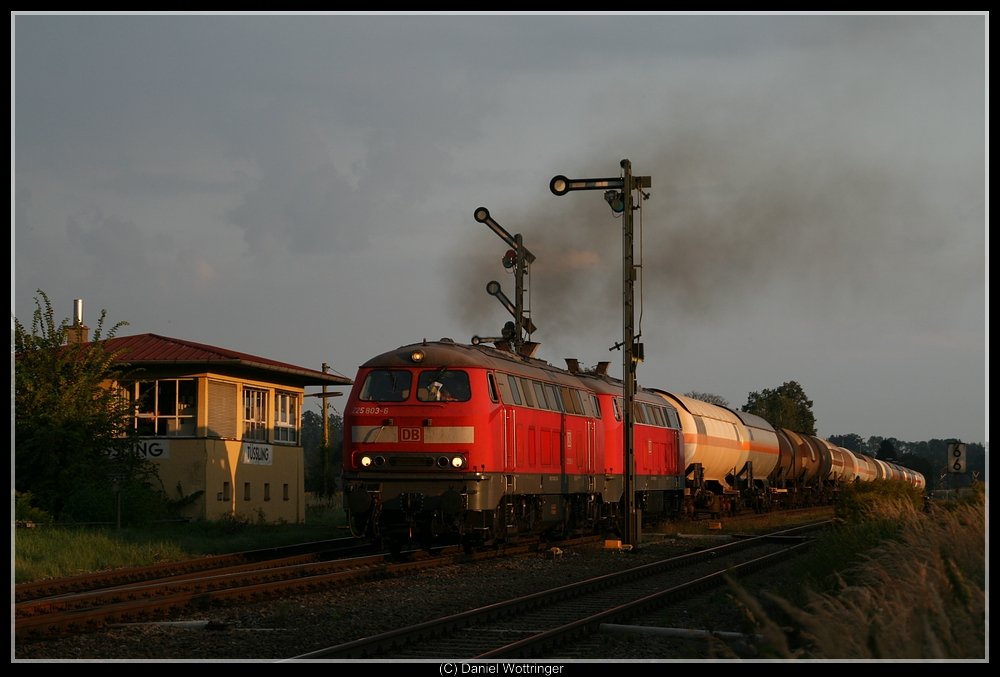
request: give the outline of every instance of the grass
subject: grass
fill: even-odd
[[[766,657],[783,659],[926,660],[983,659],[986,655],[986,506],[981,493],[979,499],[938,506],[928,513],[914,508],[911,503],[887,495],[882,502],[869,496],[862,500],[866,507],[827,538],[822,539],[798,565],[809,573],[806,586],[779,594],[765,592],[758,599],[736,586],[737,595],[767,641]]]
[[[229,553],[346,536],[343,513],[338,501],[325,505],[308,507],[305,524],[258,524],[243,520],[155,525],[146,529],[51,526],[16,529],[12,535],[13,540],[15,584],[48,578],[68,576],[123,567],[140,566],[203,556]]]

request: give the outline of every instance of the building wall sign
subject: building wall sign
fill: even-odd
[[[246,464],[260,465],[264,465],[268,466],[272,465],[273,451],[273,446],[269,444],[265,444],[254,442],[244,442],[242,449],[242,462]]]
[[[169,441],[165,439],[157,439],[148,438],[138,440],[135,445],[136,452],[144,459],[157,461],[162,460],[166,460],[170,458],[169,447]]]

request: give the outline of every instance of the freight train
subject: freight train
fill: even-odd
[[[374,357],[360,367],[344,413],[343,473],[347,518],[354,533],[388,544],[462,542],[471,547],[503,543],[528,534],[609,533],[622,524],[626,480],[622,381],[608,375],[606,362],[585,370],[573,359],[562,369],[535,357],[531,348],[516,350],[501,342],[491,346],[442,339],[403,346]],[[914,471],[844,449],[812,435],[772,426],[765,419],[664,390],[636,387],[633,410],[633,505],[643,521],[814,504],[829,501],[844,482],[892,479],[924,487],[924,477]]]

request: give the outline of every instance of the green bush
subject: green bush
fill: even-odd
[[[924,499],[922,490],[903,482],[884,480],[878,480],[871,482],[857,482],[844,485],[835,504],[835,515],[849,523],[855,523],[872,519],[897,519],[914,511],[921,511]]]
[[[166,519],[170,516],[166,499],[162,493],[139,481],[130,481],[120,488],[119,493],[107,480],[82,481],[65,499],[59,520],[77,523],[98,523],[117,524],[120,518],[122,526],[147,526],[153,522]]]
[[[47,525],[53,522],[52,515],[42,509],[32,505],[33,497],[30,492],[15,492],[15,519],[18,524],[31,525]]]

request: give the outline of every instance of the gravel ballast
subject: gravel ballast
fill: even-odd
[[[257,661],[285,660],[327,647],[517,596],[646,563],[691,550],[717,540],[666,537],[628,553],[594,547],[566,548],[557,557],[546,553],[516,558],[449,566],[407,576],[239,606],[219,606],[187,612],[168,621],[112,626],[87,634],[45,640],[14,642],[14,659],[20,660]],[[579,660],[682,660],[754,658],[755,647],[737,639],[727,643],[712,637],[680,638],[600,632],[561,657]],[[663,611],[658,618],[641,622],[673,628],[741,633],[747,631],[744,611],[725,590],[692,598]],[[778,588],[785,582],[780,571],[755,574],[747,589]]]

